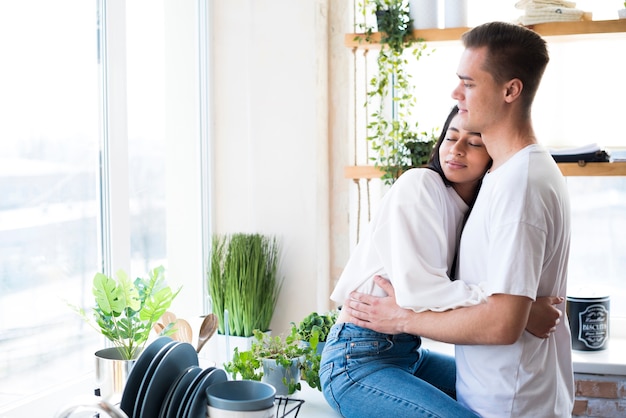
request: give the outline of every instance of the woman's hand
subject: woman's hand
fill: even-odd
[[[349,299],[345,301],[342,310],[349,314],[349,322],[362,327],[386,334],[398,334],[404,332],[404,326],[409,320],[414,312],[400,307],[396,303],[395,292],[391,283],[386,279],[376,275],[375,280],[376,284],[384,290],[388,296],[382,297],[378,297],[366,294],[356,292],[352,292]]]
[[[545,338],[549,337],[551,333],[555,331],[557,326],[560,322],[563,312],[554,306],[562,303],[564,299],[561,297],[551,296],[549,297],[538,297],[535,302],[532,303],[531,309],[527,323],[526,330],[537,337],[541,338]]]

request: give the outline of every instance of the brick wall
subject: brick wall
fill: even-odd
[[[626,417],[626,376],[600,375],[575,373],[575,403],[573,413],[573,417],[598,418],[596,417],[608,418],[619,417],[621,418]]]

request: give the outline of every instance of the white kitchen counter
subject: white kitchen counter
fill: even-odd
[[[94,374],[90,373],[81,378],[66,385],[24,400],[0,411],[0,418],[51,417],[63,407],[71,404],[81,399],[89,398],[93,392]],[[621,337],[621,327],[616,334],[620,337],[611,337],[605,350],[585,352],[573,351],[574,372],[578,373],[593,374],[626,375],[626,347],[626,337]],[[303,381],[303,390],[292,397],[305,400],[298,415],[298,418],[336,418],[341,417],[326,402],[321,393],[316,389],[312,389]],[[454,350],[452,345],[424,339],[424,347],[437,351],[454,355]],[[623,322],[614,325],[623,326]],[[618,331],[614,326],[613,331]]]
[[[0,410],[0,418],[54,417],[56,413],[65,407],[79,403],[84,400],[91,400],[94,384],[95,374],[91,373],[63,387],[27,399],[4,410]],[[301,406],[297,418],[341,418],[327,403],[318,389],[312,389],[303,381],[301,391],[292,395],[296,399],[301,399],[305,401]],[[80,413],[75,417],[90,417],[94,415]],[[292,418],[295,414],[290,414],[286,418]]]

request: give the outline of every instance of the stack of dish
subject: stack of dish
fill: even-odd
[[[223,370],[212,367],[205,369],[199,367],[197,352],[191,344],[175,341],[168,337],[159,337],[143,351],[130,373],[122,397],[120,407],[129,418],[206,418],[207,404],[206,389],[213,384],[227,381],[227,375]]]
[[[235,381],[227,381],[211,385],[206,390],[206,395],[209,404],[207,408],[209,417],[212,418],[274,418],[274,405],[276,390],[273,386],[263,382],[247,380],[237,380]]]

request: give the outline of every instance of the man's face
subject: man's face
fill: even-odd
[[[488,132],[489,128],[497,119],[503,104],[503,98],[507,88],[496,83],[491,74],[484,70],[484,65],[487,55],[486,47],[473,49],[465,49],[461,57],[457,72],[459,83],[452,93],[452,98],[457,101],[463,129],[476,132],[480,132],[484,135]]]

